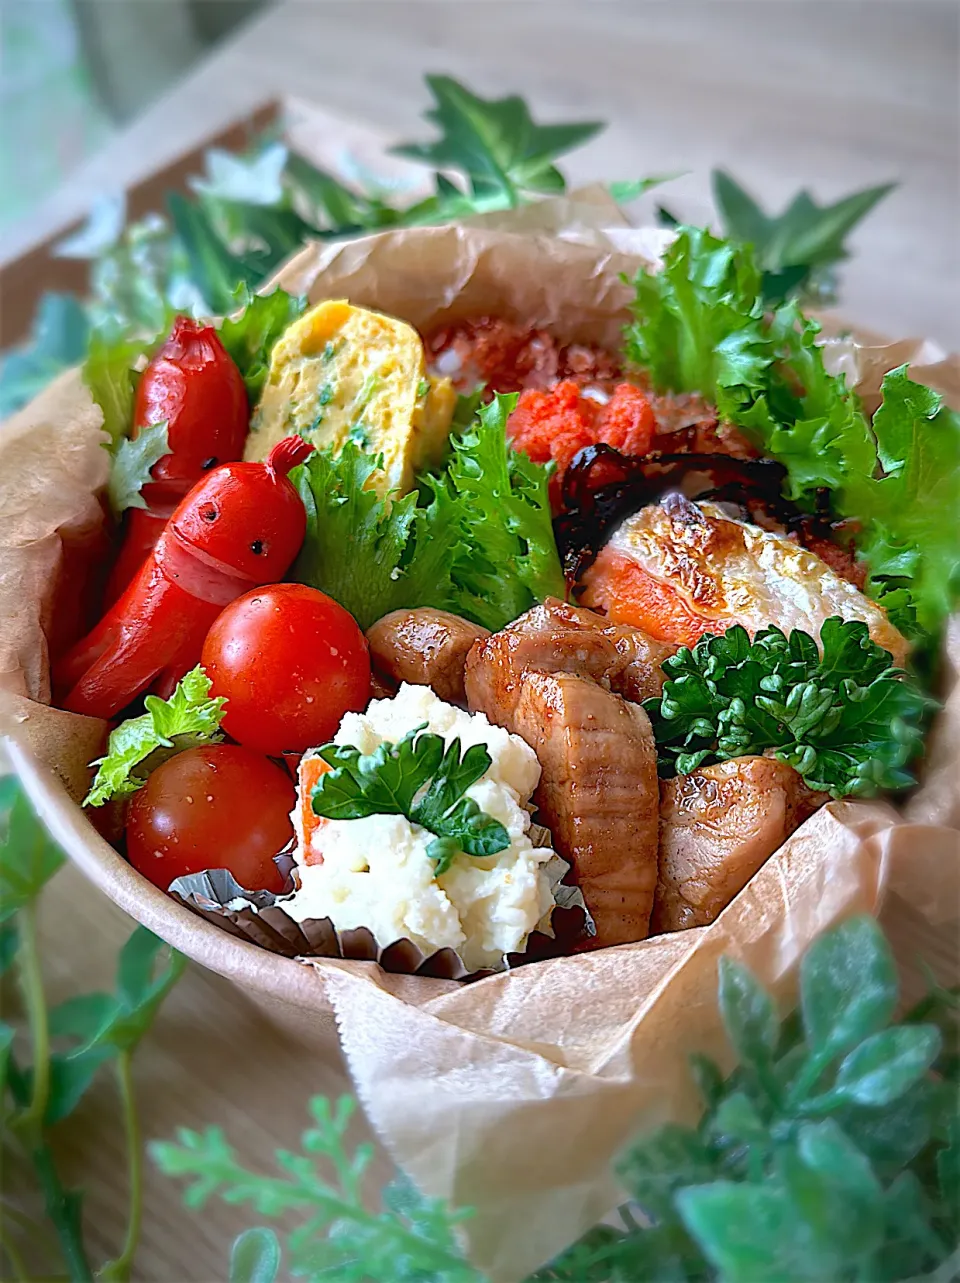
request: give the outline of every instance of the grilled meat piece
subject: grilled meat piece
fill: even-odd
[[[524,674],[529,671],[573,673],[591,679],[637,703],[659,696],[664,680],[660,665],[677,647],[654,641],[636,627],[607,621],[594,612],[549,598],[476,647],[467,656],[466,685],[469,707],[482,709],[497,722],[499,715],[509,718],[520,694]],[[487,712],[492,707],[498,716]]]
[[[649,720],[643,710],[616,690],[636,701],[659,694],[663,681],[659,662],[674,649],[654,643],[638,630],[606,622],[589,611],[549,599],[501,631],[474,645],[468,657],[465,678],[468,707],[520,736],[535,750],[543,773],[534,797],[539,820],[551,830],[555,849],[568,860],[598,929],[592,948],[628,942],[646,937],[656,881],[659,800],[655,748]]]
[[[599,948],[638,940],[647,936],[657,877],[658,788],[655,744],[646,712],[593,682],[569,673],[527,672],[509,729],[520,735],[536,752],[543,773],[534,797],[539,820],[551,830],[554,848],[569,862],[597,928],[591,947]]]
[[[391,612],[372,625],[366,633],[374,676],[388,690],[402,682],[431,686],[440,698],[451,703],[465,706],[464,667],[468,653],[475,642],[489,636],[488,630],[449,612],[430,608],[417,608]]]
[[[794,769],[778,760],[759,756],[747,756],[715,764],[661,783],[659,875],[650,933],[658,934],[711,923],[791,834],[825,799],[825,795],[812,793]]]

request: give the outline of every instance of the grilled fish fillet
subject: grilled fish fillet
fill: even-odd
[[[872,639],[902,665],[909,645],[880,608],[820,558],[787,537],[732,518],[714,503],[695,503],[676,493],[624,520],[584,576],[583,604],[604,611],[611,620],[632,624],[657,639],[691,647],[704,634],[720,634],[739,623],[751,634],[774,625],[787,634],[798,628],[818,638],[823,622],[831,616],[866,622]]]

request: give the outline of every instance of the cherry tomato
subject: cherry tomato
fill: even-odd
[[[335,732],[345,711],[361,711],[369,700],[370,666],[367,642],[355,619],[328,595],[305,585],[285,583],[252,590],[226,607],[212,625],[204,643],[201,662],[212,683],[211,695],[227,697],[222,728],[245,746],[273,756],[286,751],[301,752],[327,742]]]
[[[296,803],[296,791],[287,773],[263,757],[237,745],[213,744],[185,750],[157,768],[130,801],[126,830],[128,859],[137,870],[164,891],[177,877],[214,868],[227,868],[244,888],[280,892],[284,883],[272,859],[294,835],[290,815]]]

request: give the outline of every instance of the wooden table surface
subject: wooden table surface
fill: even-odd
[[[854,237],[855,258],[844,272],[844,310],[851,319],[889,334],[921,333],[960,347],[957,278],[958,146],[958,6],[932,3],[580,3],[300,3],[280,4],[239,34],[81,169],[54,199],[4,242],[7,259],[82,211],[93,195],[137,180],[265,98],[291,92],[394,136],[425,138],[423,72],[448,71],[484,94],[522,91],[542,119],[604,118],[611,128],[565,164],[573,181],[691,170],[661,197],[686,219],[709,216],[709,167],[725,166],[776,209],[804,184],[822,200],[895,177],[903,184]],[[138,1059],[137,1083],[147,1137],[170,1136],[177,1126],[222,1125],[249,1161],[299,1135],[309,1094],[347,1086],[338,1059],[305,1055],[226,981],[192,968],[174,992]],[[46,896],[43,919],[51,1000],[107,983],[128,922],[71,869],[59,875]],[[175,1185],[150,1173],[145,1227],[136,1278],[152,1282],[224,1280],[231,1237],[254,1218],[244,1209],[215,1205],[202,1218],[182,1210]],[[123,1221],[123,1173],[112,1081],[106,1075],[61,1134],[65,1164],[88,1187],[88,1232],[96,1256],[116,1251]]]

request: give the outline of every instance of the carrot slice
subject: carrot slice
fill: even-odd
[[[309,865],[321,864],[324,860],[321,854],[313,849],[312,840],[315,833],[328,822],[324,817],[316,815],[312,808],[311,796],[313,789],[323,774],[333,769],[319,756],[306,756],[301,759],[298,774],[302,863]]]
[[[692,646],[706,633],[721,634],[735,621],[711,619],[690,610],[676,590],[669,585],[654,578],[633,560],[607,546],[599,554],[584,576],[585,591],[581,599],[583,605],[604,611],[611,620],[630,624],[641,629],[653,638],[681,645]]]

